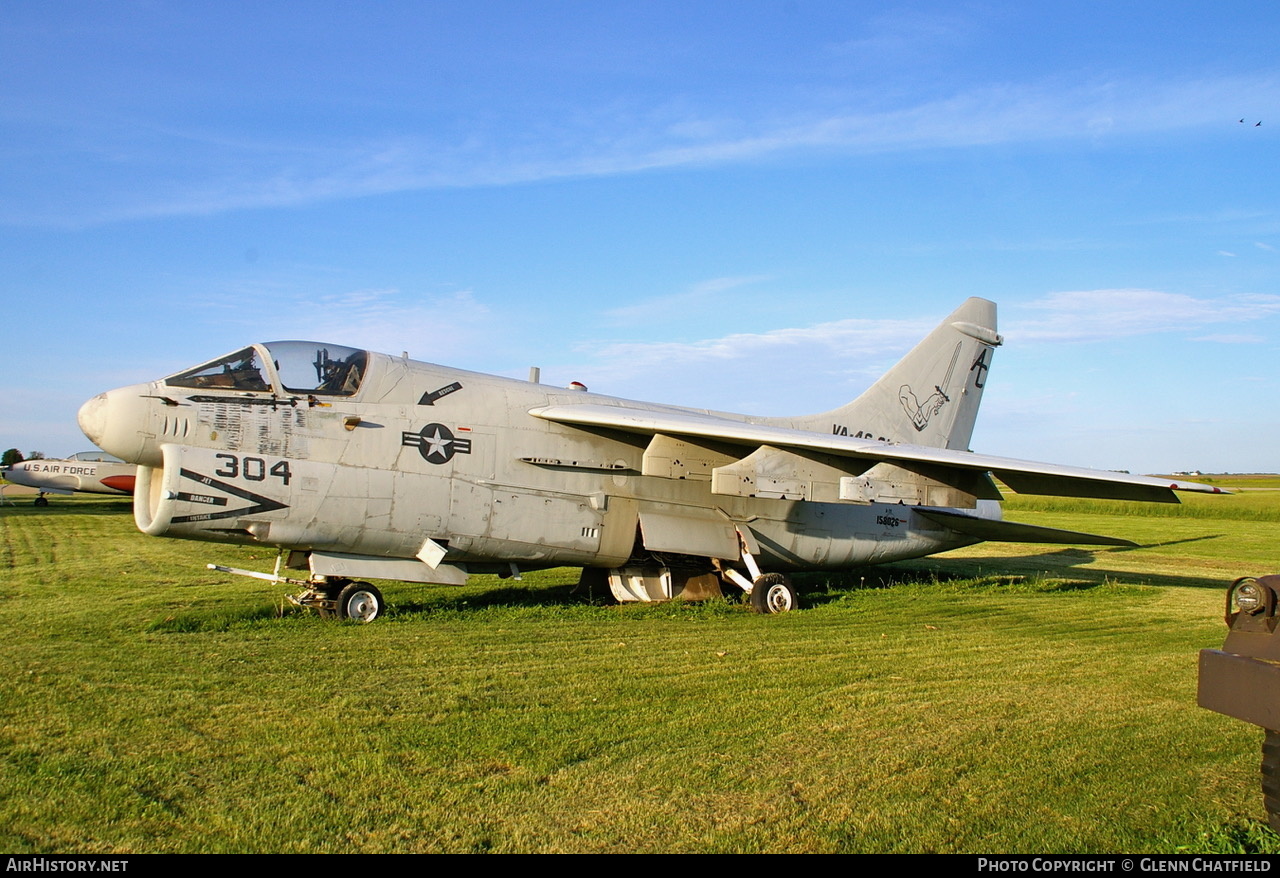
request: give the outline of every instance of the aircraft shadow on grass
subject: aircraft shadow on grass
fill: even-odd
[[[837,601],[851,592],[892,588],[896,586],[939,584],[981,578],[989,585],[1013,587],[1031,578],[1059,580],[1039,591],[1085,592],[1115,581],[1165,586],[1219,589],[1224,585],[1218,578],[1168,575],[1147,575],[1115,569],[1081,567],[1097,560],[1100,553],[1131,550],[1114,548],[1100,549],[1065,548],[1043,553],[974,559],[939,559],[911,564],[892,564],[837,571],[802,573],[795,577],[802,607],[815,607]],[[394,615],[400,618],[428,617],[437,612],[476,613],[495,608],[547,608],[589,605],[618,606],[633,610],[654,606],[618,604],[607,587],[591,587],[568,581],[561,584],[518,586],[502,583],[485,590],[443,588],[426,595],[403,595],[396,600]],[[262,621],[277,615],[269,607],[258,607],[229,612],[225,610],[191,611],[179,618],[158,622],[153,628],[176,633],[222,630],[239,623]],[[1214,539],[1217,534],[1151,545],[1163,546]],[[744,603],[741,597],[730,593],[724,600],[730,603]],[[663,612],[680,612],[681,600]]]
[[[1078,581],[1076,588],[1093,588],[1108,580],[1150,585],[1221,589],[1227,584],[1217,576],[1196,576],[1151,572],[1087,565],[1105,562],[1108,555],[1131,552],[1140,549],[1161,548],[1222,538],[1227,534],[1209,534],[1201,536],[1131,547],[1109,547],[1097,549],[1069,547],[1036,553],[976,558],[932,559],[922,568],[919,562],[908,569],[888,568],[894,582],[926,582],[932,577],[951,580],[983,576],[1007,575],[1025,577],[1066,578]],[[1071,588],[1070,583],[1064,583],[1060,590]]]

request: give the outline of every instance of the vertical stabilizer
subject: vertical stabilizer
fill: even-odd
[[[881,378],[854,401],[842,407],[822,414],[785,420],[789,427],[940,448],[967,450],[990,367],[993,351],[1002,341],[996,330],[996,304],[985,299],[969,298]]]

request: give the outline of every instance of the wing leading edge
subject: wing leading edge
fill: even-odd
[[[1179,502],[1175,491],[1222,494],[1221,488],[1196,482],[1169,481],[1145,476],[1007,458],[948,449],[881,442],[754,423],[679,409],[644,409],[615,405],[587,403],[550,405],[529,410],[530,416],[570,426],[615,430],[640,435],[668,435],[754,448],[768,447],[856,460],[868,465],[884,462],[906,466],[928,466],[977,474],[991,473],[1016,493],[1155,502]]]

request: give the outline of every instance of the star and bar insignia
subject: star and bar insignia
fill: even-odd
[[[426,424],[419,432],[402,431],[402,446],[417,447],[423,459],[432,464],[443,464],[452,459],[455,454],[471,454],[471,439],[456,437],[448,427],[437,423]]]

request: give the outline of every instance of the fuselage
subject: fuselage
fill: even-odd
[[[78,416],[84,432],[101,448],[139,467],[134,518],[149,534],[219,541],[248,541],[289,549],[426,562],[432,550],[473,572],[506,565],[619,567],[640,548],[679,555],[737,558],[735,529],[749,528],[757,541],[762,566],[775,570],[826,569],[916,557],[976,542],[917,515],[910,504],[836,502],[712,494],[709,475],[676,466],[660,476],[646,454],[650,438],[615,430],[575,427],[532,417],[530,409],[582,401],[654,412],[672,408],[477,373],[334,345],[278,342],[253,346],[165,379],[110,391],[87,402]],[[995,504],[980,503],[980,515],[999,516]]]
[[[4,468],[0,475],[13,484],[34,488],[43,493],[71,493],[76,492],[121,495],[132,494],[135,483],[135,467],[98,452],[84,452],[67,459],[37,459],[21,461]]]

